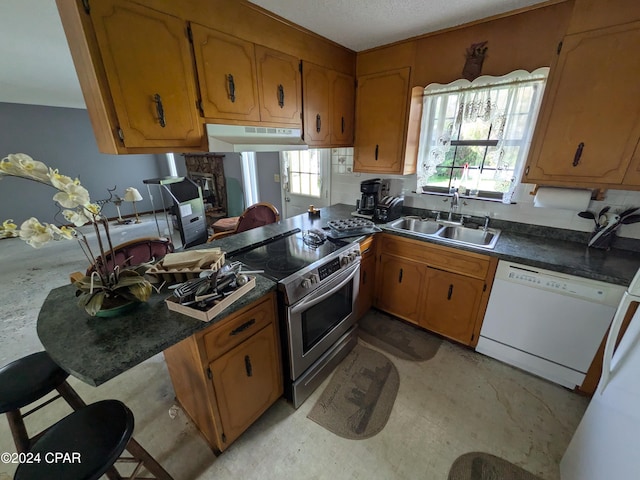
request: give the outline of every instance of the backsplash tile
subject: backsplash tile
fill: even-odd
[[[592,220],[580,218],[575,211],[560,209],[534,207],[534,196],[530,194],[535,186],[531,184],[520,184],[516,190],[513,200],[515,204],[506,205],[501,203],[467,199],[461,199],[466,205],[462,204],[457,212],[474,216],[489,216],[496,219],[585,232],[593,231],[594,224]],[[333,148],[332,153],[332,183],[331,202],[351,204],[355,206],[355,202],[360,196],[359,186],[361,181],[373,178],[393,178],[391,194],[405,194],[405,206],[419,208],[429,211],[436,210],[445,212],[449,211],[449,198],[445,203],[442,196],[415,194],[417,175],[397,176],[353,173],[348,167],[353,168],[353,148]],[[630,207],[640,206],[640,192],[616,190],[608,190],[603,201],[590,201],[588,210],[597,213],[605,206],[610,206],[612,212],[618,213]],[[640,223],[631,225],[621,225],[617,231],[618,236],[627,238],[640,239]],[[339,169],[342,164],[345,169]]]

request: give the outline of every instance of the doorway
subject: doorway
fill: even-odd
[[[329,194],[330,190],[331,169],[331,149],[310,149],[301,151],[286,151],[280,153],[280,169],[282,193],[282,217],[286,218],[305,213],[311,204],[318,208],[329,206],[330,202]]]

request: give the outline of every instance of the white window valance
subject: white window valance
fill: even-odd
[[[461,79],[445,85],[436,83],[428,85],[424,90],[423,109],[419,147],[418,189],[429,183],[429,178],[436,173],[436,167],[443,162],[451,146],[452,139],[459,139],[461,123],[480,120],[490,124],[490,140],[498,141],[494,153],[498,156],[505,143],[514,142],[522,145],[517,164],[517,172],[510,169],[508,173],[511,178],[511,190],[517,183],[514,179],[519,178],[531,138],[549,68],[543,67],[531,72],[517,70],[503,76],[481,76],[472,81]]]

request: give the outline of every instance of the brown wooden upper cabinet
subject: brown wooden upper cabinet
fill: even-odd
[[[208,119],[218,119],[260,122],[260,110],[258,98],[258,85],[255,60],[254,44],[212,29],[192,23],[191,27],[194,56],[196,64],[198,82],[200,90],[202,115]]]
[[[184,21],[172,16],[128,2],[111,0],[91,3],[90,16],[117,118],[114,133],[124,147],[194,147],[200,145],[203,133],[201,122],[194,107],[196,100],[196,89],[189,44]]]
[[[301,114],[302,110],[300,60],[293,56],[258,45],[255,48],[258,77],[258,85],[260,104],[260,113],[261,121],[276,124],[301,127],[302,121]]]
[[[399,174],[415,173],[415,164],[406,163],[404,154],[407,129],[407,108],[410,100],[409,93],[410,66],[384,72],[359,76],[356,99],[356,118],[354,171],[361,172]]]
[[[331,141],[332,145],[353,145],[354,139],[355,107],[355,98],[356,94],[355,87],[355,77],[338,72],[334,72],[332,84],[332,90],[333,100],[332,105],[333,109],[332,122]]]
[[[640,55],[632,54],[640,45],[640,20],[614,26],[609,26],[611,16],[603,15],[606,27],[568,35],[564,38],[556,64],[552,67],[523,180],[530,183],[592,187],[603,187],[640,185],[640,158],[632,159],[640,136],[640,83],[636,80],[640,67]],[[578,31],[587,28],[580,7],[584,5],[593,8],[597,3],[590,1],[576,2],[575,21],[569,31]],[[636,3],[636,20],[640,17],[640,6]],[[588,28],[594,27],[593,18],[589,17]]]
[[[351,145],[353,141],[354,106],[355,92],[355,81],[354,77],[334,71],[324,67],[307,62],[303,62],[303,87],[304,135],[305,141],[308,145],[322,147],[345,145]]]

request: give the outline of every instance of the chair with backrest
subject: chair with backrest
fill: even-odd
[[[170,239],[161,237],[146,237],[135,239],[115,246],[112,251],[105,254],[106,258],[106,264],[109,271],[116,265],[122,268],[134,267],[146,263],[162,259],[166,254],[174,252],[174,246]],[[89,266],[85,274],[89,276],[96,270],[97,266],[103,265],[104,261],[101,257],[97,257],[95,263]],[[72,282],[85,276],[80,272],[74,272],[69,276]]]
[[[276,222],[280,221],[280,215],[278,210],[273,204],[266,202],[259,202],[247,208],[239,218],[237,223],[234,229],[229,231],[215,233],[209,237],[208,242],[231,235]]]
[[[106,259],[106,264],[109,270],[116,266],[123,268],[131,267],[162,259],[166,254],[174,251],[174,247],[170,239],[159,237],[145,237],[129,241],[115,246],[112,252],[105,253]],[[88,276],[95,270],[97,265],[102,265],[105,260],[98,256],[95,264],[91,265],[87,271]]]

